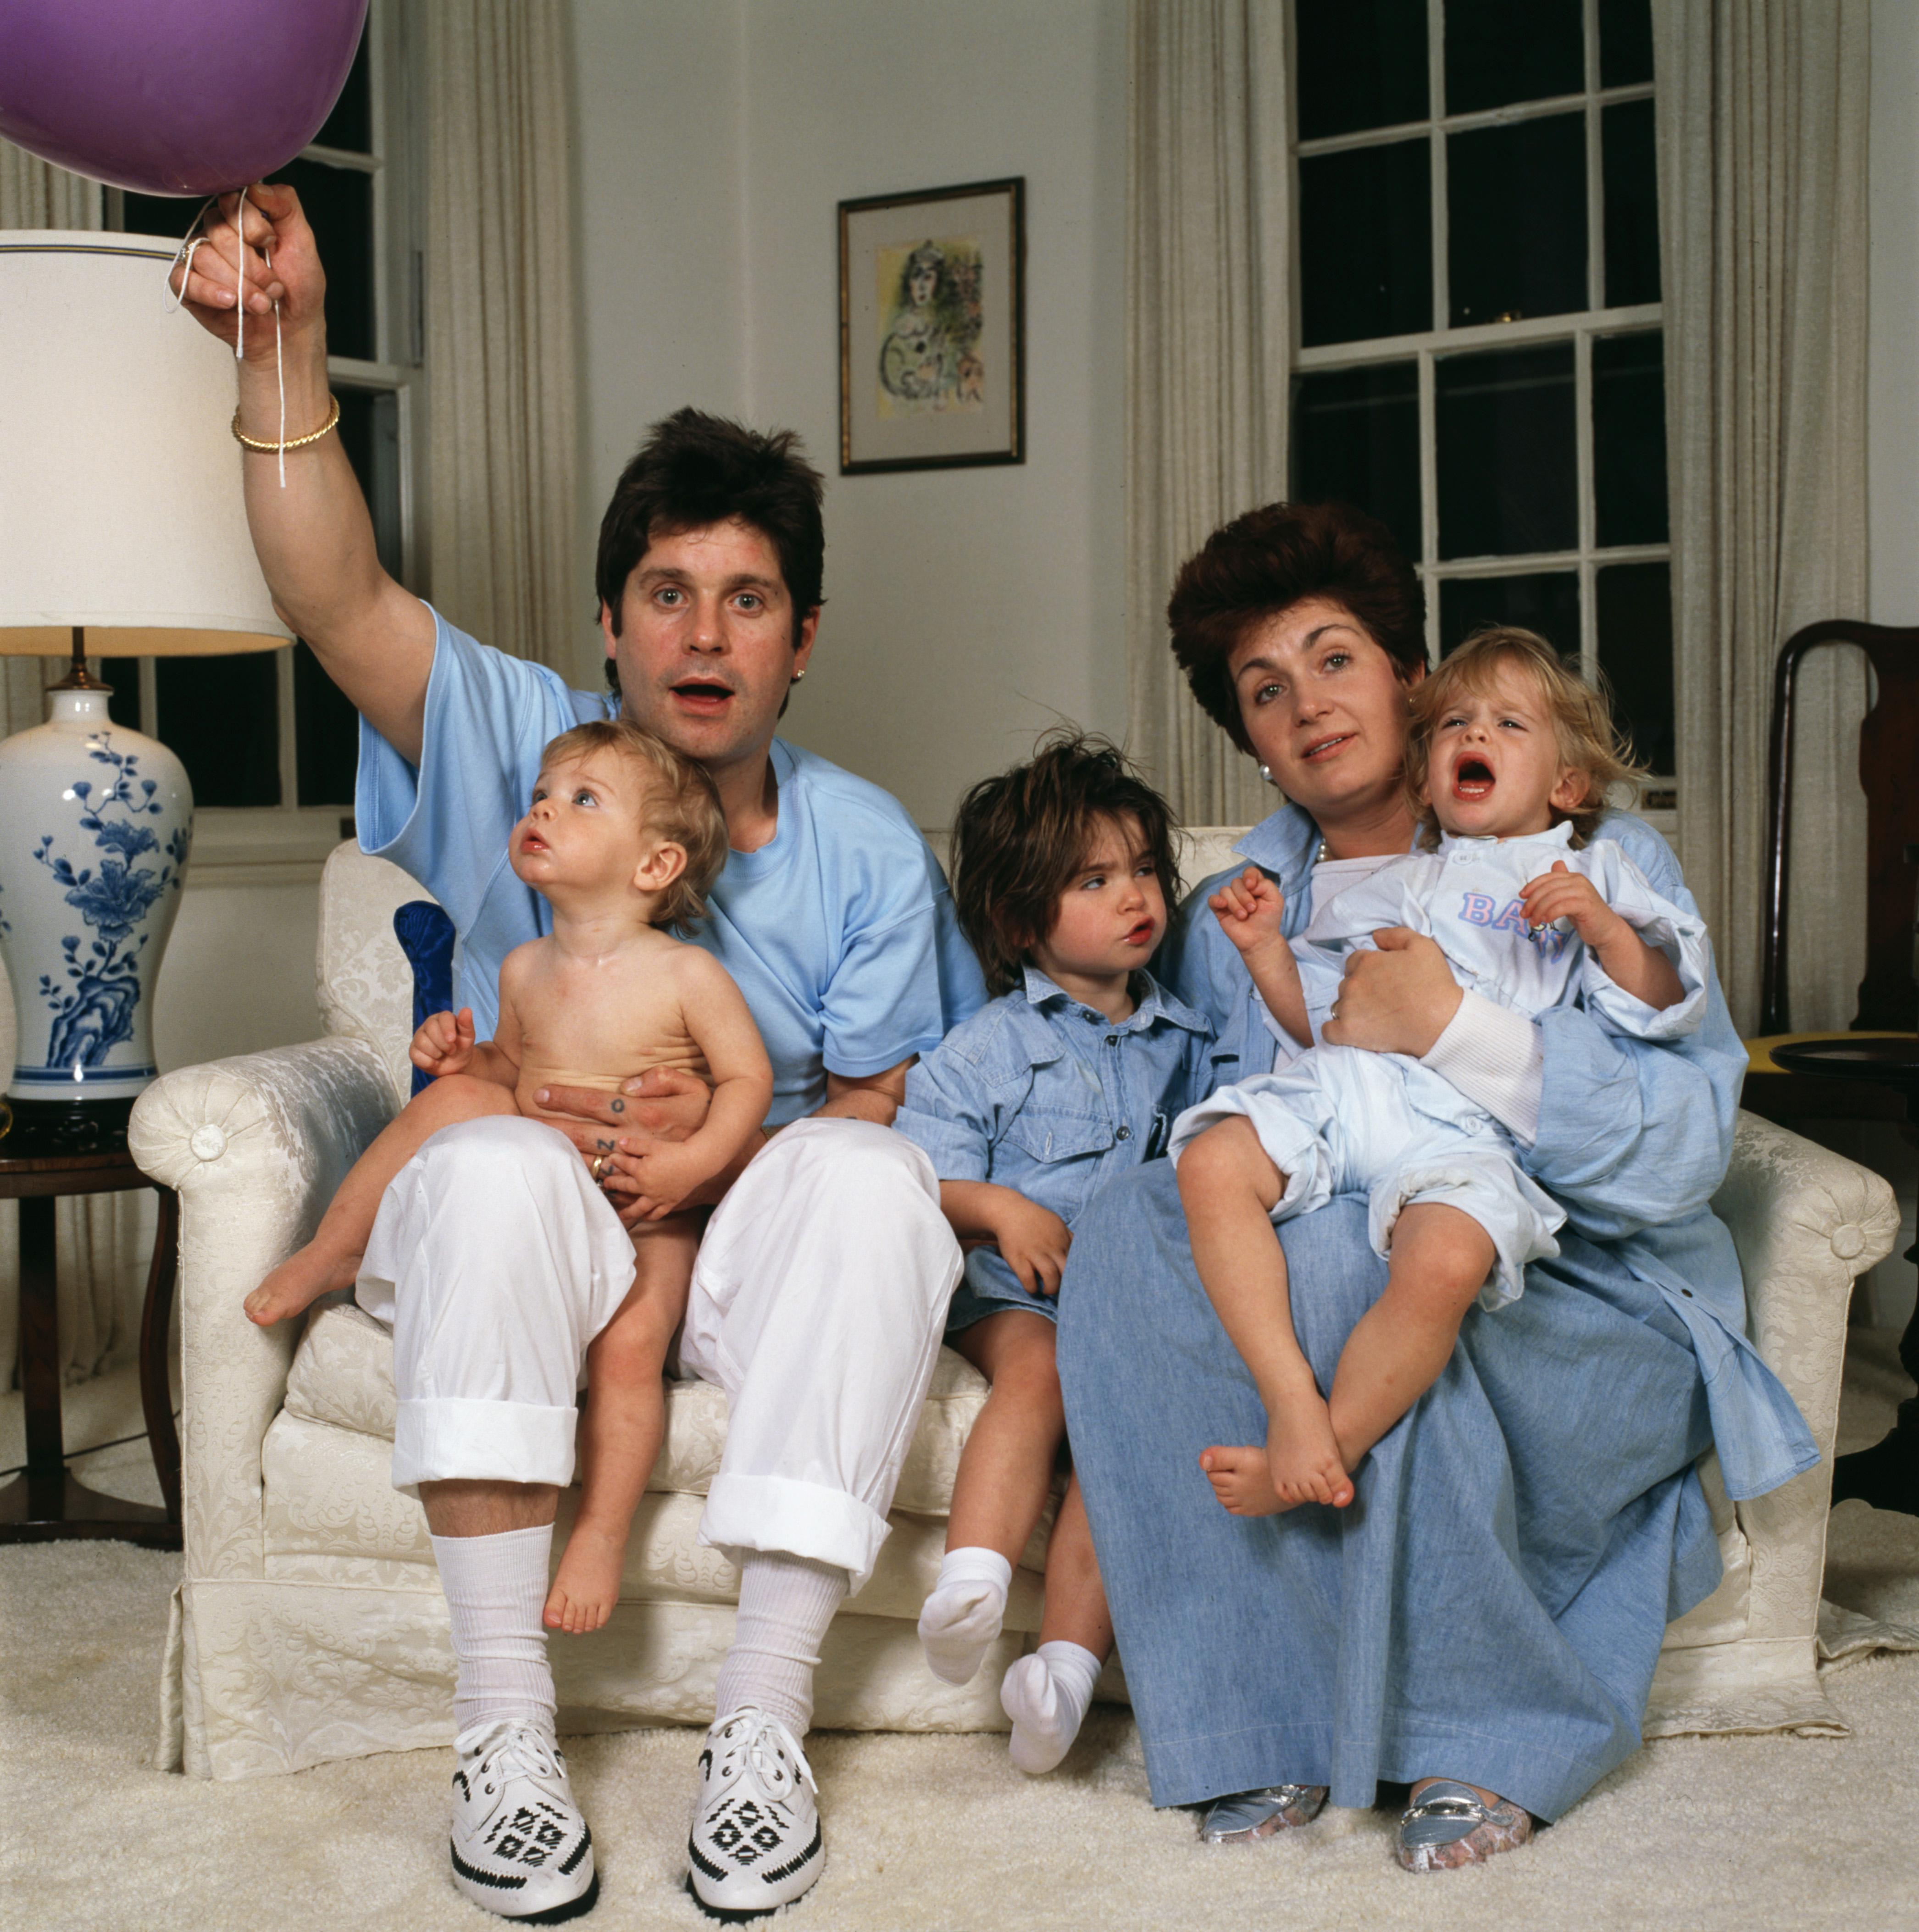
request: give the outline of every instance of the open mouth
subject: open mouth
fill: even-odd
[[[672,686],[673,694],[688,708],[698,712],[715,713],[724,708],[735,694],[730,688],[715,681],[688,680]]]
[[[1489,796],[1495,784],[1495,776],[1486,761],[1474,757],[1462,760],[1456,769],[1453,788],[1456,796],[1468,801],[1482,800]]]
[[[1313,762],[1332,754],[1351,740],[1352,734],[1342,734],[1327,736],[1309,745],[1300,754],[1303,762]]]
[[[1136,946],[1147,945],[1151,943],[1156,932],[1155,922],[1149,918],[1140,921],[1126,934],[1125,940],[1127,944]]]
[[[544,839],[535,833],[529,832],[523,836],[520,842],[520,848],[523,853],[534,853],[547,851],[549,848]]]

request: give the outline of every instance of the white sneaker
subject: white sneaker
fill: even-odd
[[[817,1789],[804,1752],[783,1724],[757,1706],[745,1706],[710,1727],[700,1760],[700,1782],[695,1815],[689,1834],[688,1890],[709,1916],[733,1922],[764,1916],[806,1893],[823,1868],[824,1852],[814,1796]]]
[[[497,1719],[470,1726],[457,1737],[450,1850],[454,1885],[469,1900],[499,1916],[522,1923],[554,1924],[590,1911],[598,1899],[598,1886],[587,1824],[572,1797],[562,1754],[554,1741],[534,1724]]]

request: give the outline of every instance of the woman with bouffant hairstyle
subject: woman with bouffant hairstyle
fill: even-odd
[[[1418,1287],[1390,1310],[1363,1201],[1343,1197],[1281,1226],[1295,1333],[1330,1415],[1354,1497],[1247,1521],[1223,1510],[1208,1488],[1214,1446],[1259,1443],[1290,1386],[1243,1361],[1200,1283],[1171,1165],[1155,1161],[1107,1185],[1077,1220],[1062,1286],[1057,1355],[1069,1430],[1157,1804],[1204,1806],[1202,1837],[1222,1845],[1309,1825],[1324,1804],[1369,1808],[1381,1784],[1411,1786],[1397,1856],[1415,1872],[1476,1863],[1525,1843],[1535,1819],[1555,1819],[1636,1748],[1666,1623],[1711,1592],[1720,1561],[1694,1462],[1715,1444],[1732,1494],[1759,1496],[1817,1462],[1816,1444],[1747,1339],[1744,1292],[1729,1234],[1708,1206],[1726,1172],[1745,1058],[1715,983],[1697,1032],[1664,1042],[1617,1036],[1588,1010],[1523,1016],[1456,982],[1435,940],[1400,928],[1351,955],[1324,1040],[1420,1060],[1507,1130],[1524,1172],[1569,1211],[1558,1253],[1527,1267],[1521,1298],[1495,1312]],[[1378,520],[1341,506],[1280,504],[1248,512],[1218,530],[1180,572],[1168,614],[1173,650],[1196,699],[1283,795],[1278,810],[1240,840],[1234,869],[1198,886],[1155,962],[1161,981],[1213,1022],[1229,1080],[1270,1072],[1288,1056],[1255,1000],[1248,968],[1205,902],[1226,883],[1283,907],[1282,941],[1303,932],[1315,908],[1414,847],[1418,821],[1405,784],[1410,716],[1427,670],[1420,581]],[[1342,1433],[1347,1343],[1361,1324],[1396,1358],[1396,1422]],[[1629,812],[1600,809],[1590,837],[1615,841],[1664,897],[1694,910],[1672,852]],[[1463,905],[1460,916],[1515,917],[1510,908]]]

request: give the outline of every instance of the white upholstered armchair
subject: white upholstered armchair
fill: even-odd
[[[391,917],[421,890],[396,868],[345,845],[332,854],[322,884],[317,988],[326,1036],[310,1043],[176,1071],[154,1084],[136,1107],[131,1144],[143,1169],[181,1195],[185,1561],[164,1662],[160,1760],[198,1775],[235,1778],[450,1740],[453,1666],[444,1604],[421,1507],[389,1484],[394,1398],[388,1335],[351,1306],[322,1304],[305,1328],[255,1329],[240,1304],[269,1268],[307,1238],[346,1167],[402,1102],[408,1086],[412,987]],[[619,1612],[602,1632],[553,1644],[563,1730],[709,1720],[716,1668],[730,1637],[738,1573],[694,1534],[724,1434],[726,1400],[717,1387],[684,1383],[671,1390],[667,1442],[633,1528]],[[1727,1504],[1710,1456],[1705,1472],[1726,1564],[1721,1588],[1669,1632],[1645,1726],[1648,1733],[1840,1726],[1817,1682],[1814,1659],[1830,1464],[1753,1503]],[[874,1576],[834,1622],[817,1682],[821,1726],[935,1730],[1000,1728],[999,1676],[1038,1625],[1042,1524],[1015,1580],[1006,1631],[972,1684],[955,1690],[925,1670],[913,1625],[937,1570],[958,1456],[985,1394],[976,1372],[946,1351],[896,1496],[892,1532]],[[1891,1250],[1898,1221],[1891,1190],[1866,1169],[1743,1114],[1732,1167],[1716,1204],[1732,1228],[1747,1274],[1755,1342],[1792,1392],[1828,1456],[1834,1433],[1849,1291],[1855,1276]],[[1189,834],[1183,869],[1193,878],[1225,864],[1234,831]]]

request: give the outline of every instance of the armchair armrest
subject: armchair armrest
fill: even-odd
[[[1893,1250],[1900,1216],[1892,1187],[1872,1171],[1753,1114],[1740,1113],[1730,1169],[1712,1205],[1733,1233],[1747,1289],[1750,1339],[1793,1396],[1825,1460],[1778,1490],[1735,1506],[1753,1556],[1750,1633],[1754,1636],[1809,1637],[1816,1624],[1850,1293],[1855,1278]]]
[[[300,1324],[262,1330],[246,1320],[240,1304],[270,1268],[307,1239],[349,1166],[395,1111],[394,1088],[379,1053],[364,1040],[337,1037],[179,1070],[157,1079],[136,1101],[129,1130],[129,1148],[144,1172],[180,1194],[181,1214],[179,1286],[183,1352],[182,1491],[188,1577],[259,1578],[263,1573],[260,1448],[265,1430],[280,1406]]]

